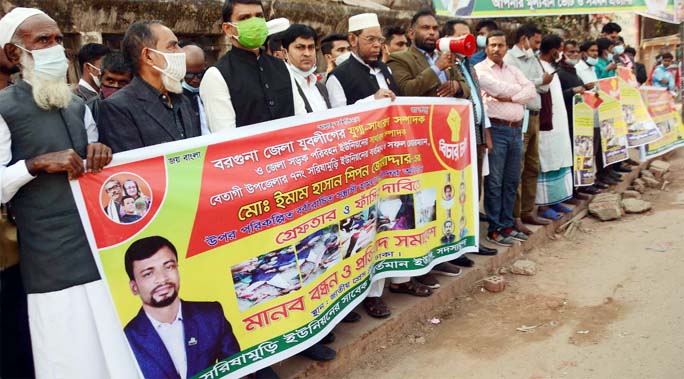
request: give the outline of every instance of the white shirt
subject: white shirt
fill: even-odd
[[[5,203],[9,202],[22,186],[28,183],[35,178],[29,173],[24,160],[21,160],[10,166],[7,166],[12,159],[11,148],[11,134],[8,126],[4,119],[0,115],[0,185],[1,189],[0,202]],[[99,137],[97,127],[89,108],[85,106],[84,122],[88,139],[88,143],[93,143],[97,142]]]
[[[228,86],[220,72],[216,67],[211,67],[206,72],[200,85],[200,96],[202,100],[209,130],[213,133],[224,130],[236,128],[236,114],[232,102]],[[299,95],[292,75],[290,75],[294,104],[294,115],[307,114],[303,100]]]
[[[313,112],[323,111],[328,109],[326,102],[316,85],[317,81],[317,78],[313,73],[306,78],[299,73],[292,70],[290,65],[287,66],[291,74],[301,89]]]
[[[206,115],[201,97],[197,96],[198,109],[200,122],[201,132],[202,136],[211,134],[211,132],[207,124]]]
[[[326,83],[326,87],[328,91],[332,108],[347,106],[347,99],[343,87],[337,78],[333,75],[329,75]],[[379,68],[372,68],[360,59],[356,54],[352,53],[351,56],[356,59],[368,68],[370,74],[374,75],[378,84],[380,89],[388,89],[389,87],[383,74]],[[372,94],[365,98],[358,100],[357,103],[360,103],[374,100],[374,94]]]
[[[95,89],[86,81],[82,78],[81,78],[78,83],[79,86],[83,86],[84,87],[90,91],[94,93],[99,93],[99,91]]]
[[[588,65],[584,60],[580,60],[575,66],[576,72],[584,84],[594,83],[598,81],[596,73],[593,66]]]
[[[171,323],[164,323],[157,320],[148,314],[146,314],[162,341],[173,362],[175,369],[182,379],[186,379],[187,375],[187,357],[185,349],[185,339],[182,312],[182,307],[180,306],[175,320]]]

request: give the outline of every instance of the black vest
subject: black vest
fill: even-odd
[[[236,126],[239,127],[286,117],[294,116],[294,102],[290,75],[285,63],[262,52],[258,60],[254,53],[237,48],[233,48],[219,60],[216,66],[222,75],[229,89],[231,100],[236,116]]]
[[[49,174],[39,173],[36,178],[26,184],[15,194],[10,203],[16,219],[23,280],[28,293],[40,293],[56,291],[98,280],[100,277],[81,222],[69,184],[66,173]],[[12,159],[8,165],[44,154],[73,148],[82,158],[86,157],[87,136],[84,124],[85,104],[76,97],[66,109],[45,111],[37,106],[32,97],[32,88],[21,79],[16,85],[0,92],[0,114],[7,124],[11,135],[11,147]]]
[[[369,68],[362,64],[356,57],[352,56],[333,70],[330,74],[336,77],[344,90],[348,105],[354,104],[359,100],[374,94],[380,89],[375,76],[369,72]],[[398,95],[398,91],[392,75],[386,65],[382,62],[378,62],[378,67],[381,71],[390,90]]]

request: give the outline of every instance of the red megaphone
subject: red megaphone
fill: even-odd
[[[475,38],[472,34],[468,34],[457,38],[450,38],[452,37],[438,39],[436,45],[437,50],[444,52],[448,52],[457,53],[466,56],[470,56],[475,53],[477,47]]]

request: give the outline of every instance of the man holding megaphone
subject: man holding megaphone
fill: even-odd
[[[469,33],[463,36],[448,38],[439,38],[440,27],[432,10],[421,10],[413,16],[408,36],[412,43],[410,48],[404,52],[392,54],[389,58],[387,64],[391,68],[401,96],[420,96],[457,97],[471,100],[474,104],[474,111],[479,125],[483,125],[485,118],[482,102],[477,88],[469,69],[460,65],[467,57],[476,51],[476,42],[474,37]],[[464,256],[460,262],[443,263],[438,265],[433,269],[434,273],[452,276],[460,274],[460,269],[454,263],[469,267],[474,263]],[[435,288],[439,284],[432,276],[422,276],[416,278],[420,283]],[[478,144],[484,143],[483,135],[479,129],[476,138]],[[484,248],[489,255],[496,254],[496,250]]]

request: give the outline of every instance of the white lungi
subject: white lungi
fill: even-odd
[[[129,347],[116,314],[110,297],[103,281],[97,281],[53,292],[28,295],[28,309],[30,330],[36,377],[40,379],[115,378],[141,378],[134,356]]]
[[[385,283],[385,279],[381,279],[375,281],[371,284],[369,292],[367,297],[381,297],[383,292]],[[399,284],[408,282],[410,279],[410,277],[395,277],[390,278],[391,284]]]

